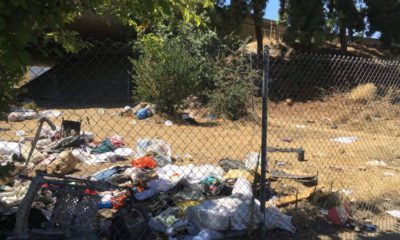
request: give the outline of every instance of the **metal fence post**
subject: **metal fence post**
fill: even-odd
[[[269,68],[269,50],[268,46],[264,46],[263,53],[263,70],[262,93],[262,123],[261,146],[261,182],[260,180],[261,188],[261,194],[260,203],[261,203],[260,210],[263,215],[265,211],[266,193],[266,185],[267,151],[267,129],[268,97],[268,90]],[[265,227],[264,218],[262,222],[261,232],[262,239],[266,238],[265,237]]]

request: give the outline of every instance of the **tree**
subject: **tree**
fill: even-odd
[[[245,17],[250,15],[250,6],[246,0],[232,0],[228,6],[224,0],[217,0],[214,8],[212,11],[211,17],[212,25],[215,26],[217,31],[220,36],[225,36],[231,34],[231,33],[238,34],[240,33],[241,27]]]
[[[111,16],[126,25],[132,26],[139,31],[167,16],[177,13],[186,21],[191,21],[198,25],[202,21],[196,11],[199,8],[206,8],[212,6],[213,1],[209,0],[179,0],[181,1],[169,0],[148,1],[134,0],[129,1],[121,0],[89,0],[85,1],[81,0],[60,0],[56,1],[50,0],[33,1],[25,0],[11,0],[9,1],[0,1],[0,90],[2,104],[10,100],[11,96],[9,95],[10,89],[15,83],[24,70],[31,62],[29,49],[38,45],[51,43],[61,47],[62,50],[67,53],[75,53],[85,47],[84,43],[80,39],[78,33],[68,29],[68,24],[72,22],[78,17],[88,13],[95,14],[106,21],[107,17]]]
[[[400,33],[399,29],[400,23],[400,0],[387,0],[383,1],[379,0],[365,0],[366,7],[366,13],[368,20],[369,24],[369,28],[367,34],[370,35],[374,34],[376,31],[381,33],[380,41],[381,40],[384,47],[389,47],[392,43],[396,42],[400,42]]]
[[[291,45],[298,43],[308,49],[320,44],[326,38],[326,23],[324,9],[324,5],[322,0],[281,0],[281,7],[285,8],[280,10],[281,14],[280,22],[288,27],[283,37],[286,42]]]
[[[361,31],[365,28],[362,13],[356,8],[357,0],[329,0],[327,5],[329,10],[328,13],[328,28],[331,28],[335,33],[339,32],[339,36],[341,47],[342,52],[347,52],[347,36],[352,37],[354,31]]]
[[[256,36],[257,46],[257,52],[258,64],[261,64],[261,62],[263,51],[263,36],[262,29],[264,12],[267,4],[268,0],[251,0],[251,4],[252,6],[254,23]]]

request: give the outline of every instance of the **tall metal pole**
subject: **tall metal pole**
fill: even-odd
[[[265,213],[266,193],[266,182],[267,160],[267,124],[268,102],[268,92],[269,70],[269,50],[268,46],[264,46],[263,53],[263,70],[262,93],[262,123],[261,146],[261,182],[260,180],[261,187],[261,191],[260,204],[261,202],[260,210],[263,215]],[[265,237],[265,225],[264,218],[262,222],[261,231],[262,239],[266,238]]]

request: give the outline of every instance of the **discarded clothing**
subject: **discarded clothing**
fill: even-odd
[[[106,180],[115,174],[122,173],[129,167],[123,166],[113,166],[106,169],[104,169],[94,174],[93,175],[91,179],[96,181],[101,180]]]
[[[206,195],[210,196],[214,196],[218,195],[223,187],[220,180],[219,179],[212,176],[206,178],[201,182],[204,187],[204,192],[205,190]]]
[[[157,174],[160,179],[169,179],[173,176],[178,177],[185,179],[189,183],[199,183],[207,177],[211,176],[221,178],[224,172],[222,168],[218,166],[210,165],[202,165],[196,166],[192,164],[182,166],[172,165],[170,164],[165,166],[158,170],[157,169]]]
[[[154,160],[152,156],[146,156],[139,158],[131,162],[132,166],[139,168],[155,168],[157,166],[157,162]]]
[[[133,157],[135,156],[135,152],[132,150],[134,149],[122,147],[121,148],[117,148],[114,152],[117,156],[124,157]]]
[[[111,152],[115,150],[115,147],[109,139],[105,139],[100,145],[92,149],[91,153],[96,153],[100,154],[102,153]]]
[[[190,201],[188,200],[202,201],[206,198],[205,197],[203,193],[197,190],[187,189],[189,188],[184,188],[183,190],[176,193],[173,197],[179,201]]]
[[[43,151],[48,152],[60,152],[66,149],[67,148],[75,148],[80,147],[80,146],[85,144],[86,142],[84,138],[82,136],[78,135],[79,136],[72,136],[64,138],[58,141],[53,144],[49,145],[49,148],[43,150]]]
[[[142,201],[153,197],[156,193],[157,192],[153,189],[150,189],[140,192],[134,194],[135,199],[139,201]]]
[[[116,160],[117,156],[114,152],[108,152],[100,154],[89,154],[91,153],[85,151],[82,149],[74,149],[72,152],[75,158],[79,159],[82,162],[89,165],[92,165],[100,163],[110,162],[114,162]]]
[[[187,208],[190,207],[198,205],[202,202],[194,200],[188,200],[186,201],[185,201],[177,203],[177,205],[179,208],[181,214],[184,214]]]
[[[228,158],[224,158],[219,161],[219,165],[222,167],[225,172],[229,171],[231,169],[245,169],[245,165],[242,161],[238,160],[233,160]]]
[[[261,221],[263,216],[259,210],[259,202],[252,199],[252,190],[250,182],[249,182],[243,178],[239,178],[235,184],[231,196],[213,200],[206,201],[199,205],[192,207],[190,207],[185,211],[186,219],[195,223],[200,228],[208,228],[219,231],[230,230],[244,230],[248,228],[250,222],[254,223],[253,226],[257,226]]]
[[[115,135],[109,138],[109,139],[112,144],[115,148],[119,148],[124,146],[123,138],[122,137],[118,135]]]
[[[176,186],[176,185],[179,180],[174,180],[176,181],[164,179],[156,179],[148,182],[147,185],[149,188],[154,190],[157,192],[167,192],[171,189]]]
[[[166,233],[167,229],[173,225],[173,224],[179,220],[179,208],[177,207],[171,207],[166,210],[157,216],[150,219],[149,224],[150,228],[157,231],[161,232]]]

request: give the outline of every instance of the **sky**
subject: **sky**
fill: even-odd
[[[279,17],[279,13],[280,1],[278,0],[269,0],[267,4],[266,10],[264,16],[264,18],[273,20],[278,21]],[[378,38],[380,37],[380,33],[378,32],[377,32],[370,37],[374,38]],[[230,4],[231,0],[226,0],[226,4]]]
[[[264,18],[265,18],[277,21],[279,17],[278,18],[279,6],[280,5],[279,0],[269,0],[264,16]]]
[[[279,17],[278,18],[279,6],[279,0],[269,0],[267,4],[267,7],[265,12],[264,17],[265,18],[277,21]],[[231,0],[226,0],[226,3],[229,4],[230,4]]]

